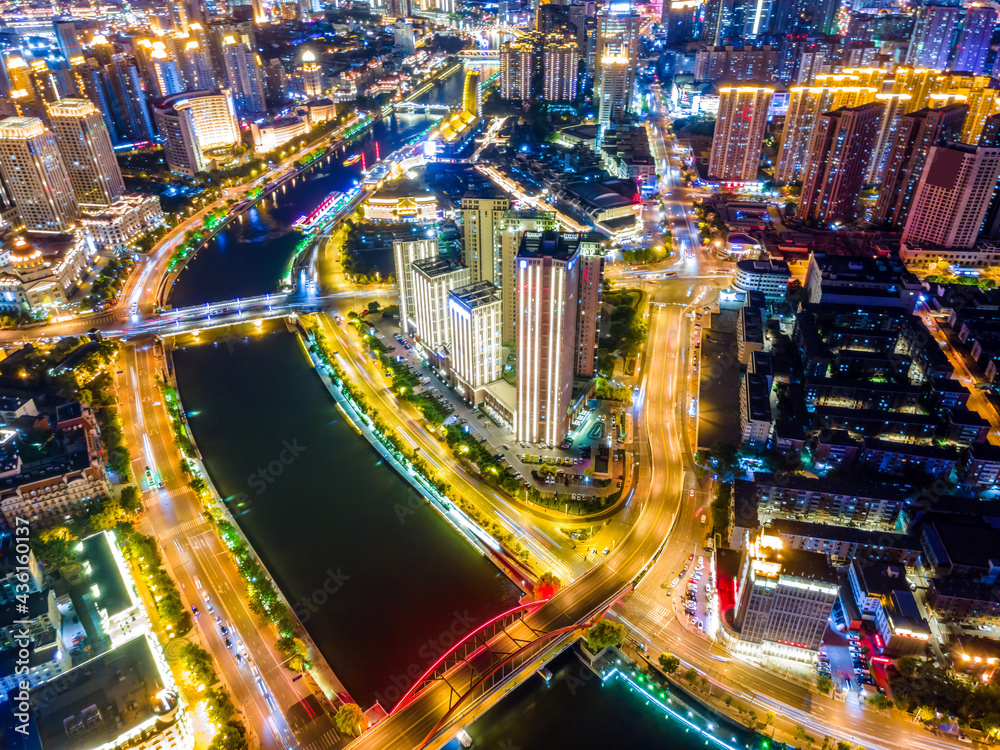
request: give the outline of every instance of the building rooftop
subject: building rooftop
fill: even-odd
[[[591,232],[583,233],[571,233],[549,230],[542,232],[525,232],[522,237],[517,256],[522,257],[551,257],[558,260],[568,260],[586,243],[600,243],[603,239],[599,234]]]
[[[412,264],[413,271],[418,271],[423,275],[429,278],[434,278],[464,270],[466,267],[460,262],[450,257],[442,256],[435,256],[435,257],[414,261]]]
[[[768,274],[772,274],[790,277],[791,274],[787,262],[782,260],[759,260],[745,259],[737,262],[737,268],[747,273]]]
[[[498,289],[491,281],[481,281],[450,291],[450,297],[470,311],[488,304],[500,302],[501,297]]]
[[[159,719],[165,727],[171,723],[171,710],[177,707],[176,694],[168,694],[146,637],[140,637],[55,677],[46,684],[45,689],[32,692],[32,706],[41,745],[46,750],[78,750],[82,747],[118,746],[122,737],[130,733],[155,728]]]
[[[85,574],[84,583],[88,588],[82,593],[92,600],[97,610],[106,610],[111,616],[132,606],[132,601],[121,570],[112,549],[113,541],[104,531],[81,540],[79,544],[83,548],[79,553],[80,564]]]
[[[848,495],[856,497],[885,499],[903,501],[907,494],[900,489],[892,485],[867,481],[842,478],[814,478],[788,473],[778,475],[767,472],[754,472],[754,483],[759,487],[772,487],[838,495]],[[855,441],[847,441],[851,445],[855,445]]]
[[[918,551],[922,549],[918,539],[914,536],[861,529],[830,524],[825,524],[787,519],[773,519],[768,525],[777,533],[799,536],[805,536],[863,545],[875,545],[881,547]]]

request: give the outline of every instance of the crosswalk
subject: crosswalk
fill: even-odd
[[[191,531],[203,529],[207,529],[207,522],[201,519],[190,519],[171,528],[167,533],[168,537],[185,535],[183,536],[189,536]]]
[[[340,742],[341,738],[336,729],[332,728],[307,745],[303,746],[303,750],[326,750],[335,746]]]
[[[660,618],[666,618],[668,614],[668,610],[660,604],[652,600],[644,594],[640,593],[633,593],[632,599],[642,603],[647,610],[655,614]]]

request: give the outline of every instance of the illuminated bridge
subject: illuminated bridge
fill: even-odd
[[[466,62],[471,62],[494,63],[499,64],[500,60],[500,54],[499,50],[462,50],[457,53],[457,57]]]
[[[393,105],[396,112],[419,112],[441,114],[447,113],[450,109],[449,105],[441,104],[429,104],[414,102],[400,102]]]

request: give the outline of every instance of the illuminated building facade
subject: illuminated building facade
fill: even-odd
[[[49,120],[78,204],[82,206],[108,206],[125,194],[125,186],[106,125],[98,108],[86,99],[64,99],[49,107]]]
[[[303,94],[309,100],[318,98],[323,95],[322,75],[322,71],[320,67],[316,62],[315,55],[310,51],[306,51],[302,57],[302,63],[299,67],[299,74],[301,78]]]
[[[496,240],[496,232],[499,221],[505,212],[510,209],[510,201],[505,197],[463,197],[461,202],[465,261],[470,269],[472,281],[489,281],[496,284],[501,283],[501,255]]]
[[[762,533],[746,541],[739,579],[733,623],[741,643],[759,647],[760,651],[795,658],[807,658],[819,648],[828,620],[839,595],[836,573],[823,553],[784,549],[780,538]]]
[[[919,181],[902,237],[903,242],[924,242],[948,248],[968,248],[974,245],[1000,173],[1000,148],[968,145],[959,142],[932,146]]]
[[[399,297],[398,301],[400,326],[404,334],[412,336],[416,329],[413,296],[413,273],[412,266],[414,262],[437,257],[438,253],[437,239],[421,239],[419,240],[397,240],[393,242],[395,273],[399,290]]]
[[[232,95],[228,88],[216,91],[197,91],[178,94],[159,101],[154,108],[154,115],[160,135],[165,138],[164,151],[169,168],[173,171],[191,176],[202,171],[210,171],[214,168],[216,160],[228,158],[241,142],[241,136]]]
[[[720,104],[712,146],[708,172],[710,178],[726,181],[753,181],[757,179],[764,131],[773,92],[771,87],[720,87]]]
[[[66,233],[74,227],[78,218],[78,212],[72,186],[53,134],[36,118],[12,117],[0,121],[0,170],[9,193],[27,231]]]
[[[452,372],[463,395],[470,402],[479,403],[484,399],[483,388],[488,384],[500,379],[503,365],[502,356],[501,325],[502,307],[499,290],[492,282],[480,281],[451,291],[448,300],[448,309],[450,333],[450,355]]]
[[[544,85],[544,98],[548,101],[557,102],[575,100],[577,92],[578,64],[579,58],[578,48],[575,42],[551,42],[545,45],[543,53]]]
[[[526,102],[531,100],[533,81],[537,64],[537,57],[535,45],[527,40],[505,42],[500,49],[500,65],[501,69],[500,84],[501,99]]]
[[[416,335],[422,345],[434,353],[450,347],[451,335],[449,304],[450,292],[470,284],[470,271],[460,263],[450,258],[436,256],[413,262],[412,267],[413,301],[413,312],[416,325]]]
[[[816,131],[797,215],[802,220],[830,223],[853,220],[857,214],[858,201],[866,170],[877,136],[884,103],[870,102],[856,107],[844,107],[822,115]]]

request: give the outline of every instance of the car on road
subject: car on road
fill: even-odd
[[[197,606],[193,605],[192,605],[191,609],[192,609],[193,614],[197,616],[198,614],[199,616],[200,612]]]
[[[228,635],[229,631],[225,624],[221,623],[220,622],[219,627],[219,628],[221,635],[226,636]]]
[[[226,637],[224,641],[226,648],[230,648],[232,647],[232,643],[230,639],[231,638]]]

